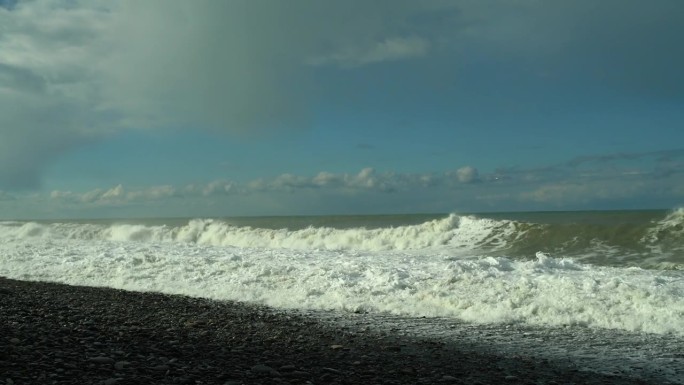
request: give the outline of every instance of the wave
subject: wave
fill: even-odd
[[[591,221],[562,220],[551,223],[490,218],[452,214],[440,219],[429,220],[419,224],[373,228],[357,227],[344,229],[329,227],[310,227],[294,230],[284,228],[274,229],[235,225],[223,220],[211,219],[193,219],[182,225],[170,226],[166,225],[116,224],[9,222],[0,223],[0,239],[25,238],[98,240],[121,242],[168,243],[187,243],[211,246],[274,249],[370,251],[407,251],[436,250],[456,256],[502,256],[518,259],[533,259],[537,252],[559,255],[598,265],[637,266],[644,268],[673,270],[684,269],[684,208],[679,208],[657,219],[611,217],[609,213]]]
[[[280,229],[270,229],[236,226],[220,220],[210,219],[192,219],[185,225],[176,227],[123,224],[103,225],[66,223],[44,224],[32,222],[19,225],[15,223],[0,225],[0,237],[33,238],[31,237],[94,240],[105,240],[125,242],[174,242],[193,243],[202,245],[265,248],[345,250],[378,251],[423,249],[444,246],[455,248],[473,248],[483,246],[494,248],[504,247],[508,238],[516,232],[516,223],[512,221],[503,221],[452,214],[445,218],[429,221],[416,225],[369,229],[363,228],[339,229],[328,227],[310,227],[298,230]]]
[[[670,213],[663,219],[655,222],[654,226],[650,227],[641,241],[650,244],[666,242],[681,242],[684,238],[684,207],[675,210]]]
[[[151,291],[216,299],[252,302],[282,308],[332,310],[369,313],[383,313],[414,317],[445,317],[476,323],[494,323],[557,326],[571,325],[642,332],[683,335],[684,288],[681,274],[629,268],[597,267],[539,253],[531,260],[524,261],[501,257],[453,260],[427,253],[417,256],[387,252],[309,251],[224,248],[201,246],[189,243],[159,244],[140,243],[84,242],[63,239],[59,241],[24,243],[18,249],[6,244],[0,245],[4,257],[0,262],[0,275],[17,279],[61,282],[76,285],[103,286],[138,291]]]
[[[682,254],[673,251],[681,244],[683,210],[679,209],[653,220],[627,222],[622,219],[584,224],[573,220],[550,223],[453,215],[413,225],[368,229],[360,227],[346,229],[312,227],[296,230],[236,226],[220,220],[198,219],[176,226],[157,226],[126,224],[0,222],[0,275],[17,279],[48,281],[197,296],[216,299],[255,302],[283,308],[339,310],[355,312],[388,313],[419,317],[448,317],[471,322],[570,325],[684,335],[684,277],[680,270]]]

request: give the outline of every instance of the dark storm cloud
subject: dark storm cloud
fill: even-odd
[[[16,5],[18,1],[19,0],[0,0],[0,8],[4,8],[8,10],[12,10]]]

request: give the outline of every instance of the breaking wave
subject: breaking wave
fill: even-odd
[[[453,215],[413,225],[373,228],[356,227],[343,229],[321,226],[292,230],[230,225],[227,220],[196,219],[178,225],[0,222],[0,277],[118,288],[260,303],[282,308],[317,309],[396,314],[414,317],[447,317],[470,322],[517,323],[532,325],[573,325],[642,332],[684,335],[684,282],[681,250],[683,209],[678,209],[656,220],[632,221],[616,220],[582,223],[573,220],[550,223]]]
[[[684,208],[679,208],[654,221],[634,222],[616,220],[605,223],[562,222],[558,223],[541,223],[453,214],[414,225],[390,226],[375,228],[356,227],[343,229],[323,226],[298,229],[279,228],[275,229],[235,225],[225,220],[211,219],[193,219],[181,225],[104,224],[72,223],[0,222],[0,239],[24,239],[28,238],[90,240],[102,240],[120,242],[170,243],[186,243],[228,247],[305,250],[390,251],[413,251],[430,250],[462,256],[503,256],[516,259],[531,259],[538,252],[568,257],[587,263],[618,266],[636,266],[644,268],[673,270],[684,269]]]
[[[130,242],[180,242],[204,245],[264,248],[347,250],[379,251],[420,249],[447,246],[458,248],[472,248],[480,246],[486,246],[494,248],[504,247],[507,241],[516,231],[516,223],[512,221],[500,221],[452,214],[445,218],[433,220],[417,225],[390,227],[375,229],[358,228],[342,229],[327,227],[310,227],[298,230],[280,229],[270,229],[236,226],[220,220],[210,219],[192,219],[186,225],[175,227],[128,224],[99,225],[66,223],[44,224],[32,222],[22,224],[14,222],[4,224],[0,229],[0,237],[38,238],[57,238]]]

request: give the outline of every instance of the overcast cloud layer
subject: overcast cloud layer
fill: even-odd
[[[314,107],[326,96],[316,79],[328,73],[353,74],[366,68],[416,61],[440,63],[419,76],[422,82],[433,84],[467,82],[460,75],[486,58],[487,63],[512,63],[513,72],[524,69],[548,80],[573,85],[572,74],[624,97],[635,97],[671,108],[684,103],[684,52],[680,40],[684,33],[682,1],[580,0],[555,2],[474,0],[281,1],[67,0],[27,0],[0,4],[0,201],[7,203],[30,193],[50,194],[43,189],[43,177],[47,168],[86,145],[105,142],[131,131],[157,132],[204,131],[220,135],[258,137],[313,129]],[[350,169],[345,173],[327,172],[306,176],[296,170],[275,179],[254,174],[251,183],[224,182],[231,176],[218,175],[203,186],[141,186],[134,191],[111,186],[88,192],[52,191],[52,198],[68,203],[122,202],[134,199],[213,195],[217,192],[236,194],[293,189],[319,189],[401,191],[409,188],[455,185],[481,186],[494,180],[496,171],[478,172],[478,158],[454,166],[451,174],[429,170],[417,174],[396,170],[374,171]],[[579,180],[544,177],[544,182],[527,191],[509,190],[496,196],[516,195],[514,201],[555,202],[581,197],[584,189],[592,189]],[[659,179],[667,180],[668,202],[681,197],[681,155]],[[539,167],[560,170],[556,164],[541,161]],[[607,199],[622,188],[605,191]],[[680,148],[679,142],[662,151]],[[621,165],[618,173],[630,171]],[[657,167],[644,171],[651,175]]]

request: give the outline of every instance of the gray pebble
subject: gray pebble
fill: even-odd
[[[258,365],[253,366],[250,370],[252,373],[260,375],[278,376],[282,375],[280,373],[269,366],[261,364],[256,364]]]
[[[342,372],[336,369],[331,368],[327,367],[323,367],[325,368],[322,368],[322,371],[329,373],[338,375],[342,374]]]
[[[91,362],[102,364],[111,364],[115,362],[115,360],[109,357],[101,356],[97,356],[99,357],[94,357],[89,359],[90,363]]]

